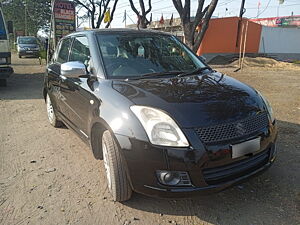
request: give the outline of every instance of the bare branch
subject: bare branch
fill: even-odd
[[[149,7],[147,11],[145,13],[146,16],[152,9],[151,0],[149,0],[148,3],[148,7]]]
[[[208,28],[209,24],[209,21],[215,9],[218,2],[218,0],[212,0],[206,12],[204,17],[202,26],[200,31],[197,36],[196,35],[195,42],[193,48],[194,51],[197,51],[198,47],[199,49],[200,44],[202,41],[204,37],[205,33]]]
[[[97,23],[96,28],[99,28],[104,18],[105,14],[105,13],[107,10],[108,6],[110,2],[110,0],[105,1],[107,2],[104,1],[104,4],[100,7],[102,8],[103,6],[103,12],[101,15],[100,13],[98,19]]]
[[[80,1],[78,0],[74,0],[75,3],[80,5],[86,9],[86,10],[90,11],[89,7],[88,7]]]
[[[209,21],[213,13],[218,2],[218,0],[209,0],[211,1],[209,5],[203,9],[205,1],[206,0],[198,0],[198,5],[194,21],[192,23],[191,20],[191,1],[189,0],[185,0],[185,3],[183,8],[182,5],[182,0],[172,0],[173,4],[180,16],[186,44],[195,51],[198,49],[200,44],[203,39],[205,33],[208,28]],[[197,26],[199,26],[200,22],[201,24],[202,22],[201,31],[195,35]]]
[[[196,24],[200,24],[199,23],[205,13],[204,12],[205,11],[208,9],[205,9],[209,7],[207,6],[204,10],[203,9],[204,4],[205,0],[198,0],[198,4],[197,11],[195,17],[194,23]],[[202,13],[202,9],[204,11]]]
[[[110,0],[73,0],[75,3],[87,11],[89,16],[88,19],[90,20],[92,28],[99,28],[104,20],[105,14],[109,8],[109,4],[110,5],[112,1]],[[108,26],[106,23],[106,27],[109,27],[113,18],[113,16],[115,12],[118,0],[114,0],[113,6],[112,10],[110,14],[110,21],[108,22]]]
[[[134,11],[137,16],[139,16],[139,13],[137,9],[136,9],[132,0],[129,0],[132,10]]]
[[[111,10],[110,20],[107,24],[106,27],[107,28],[110,26],[111,22],[113,19],[113,18],[115,11],[118,1],[119,0],[115,0],[112,11]]]
[[[92,5],[91,16],[92,27],[93,29],[96,28],[95,24],[95,20],[96,8],[93,0],[89,0],[90,4]]]
[[[99,15],[102,15],[102,9],[103,1],[105,0],[100,0],[102,1],[95,3],[98,5],[99,11]],[[97,26],[99,22],[100,21],[97,21]],[[98,20],[99,20],[99,19],[98,18]],[[102,22],[102,21],[101,20],[101,22]],[[100,25],[99,24],[99,26],[100,26]]]
[[[139,4],[141,9],[141,11],[140,13],[134,5],[133,0],[129,0],[132,10],[134,11],[138,18],[138,27],[139,29],[141,25],[141,28],[147,28],[147,24],[148,26],[150,23],[150,21],[146,18],[147,14],[151,12],[152,9],[151,0],[148,0],[148,7],[149,7],[146,11],[145,6],[144,0],[139,0]]]
[[[143,0],[139,0],[139,2],[141,9],[142,15],[145,15],[145,10],[144,1]]]
[[[181,0],[172,0],[174,5],[180,16],[181,16],[183,12],[183,8]]]
[[[190,22],[190,7],[191,5],[190,0],[185,0],[185,4],[183,10],[183,17],[186,21]]]
[[[199,6],[193,23],[193,28],[192,28],[194,32],[201,21],[203,17],[206,13],[209,7],[209,6],[208,4],[202,12],[202,8],[201,10],[199,10]],[[203,9],[203,4],[202,7]]]

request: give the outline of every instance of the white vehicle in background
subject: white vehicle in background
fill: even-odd
[[[6,27],[6,25],[2,11],[1,6],[0,4],[0,86],[6,86],[6,80],[13,72],[13,70],[11,66],[11,50],[10,48],[8,35],[9,33],[13,33],[13,28],[12,23],[10,20],[7,25]]]

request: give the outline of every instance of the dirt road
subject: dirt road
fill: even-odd
[[[60,225],[65,224],[100,225],[121,225],[125,224],[138,225],[159,225],[176,224],[181,225],[224,224],[255,225],[268,224],[277,225],[281,224],[292,225],[300,224],[300,123],[300,76],[299,71],[292,71],[248,68],[242,72],[234,73],[232,68],[222,70],[260,90],[271,102],[277,117],[280,130],[278,142],[278,159],[272,168],[262,175],[243,184],[214,195],[185,200],[165,200],[149,198],[138,194],[134,194],[132,200],[123,204],[112,202],[106,186],[103,162],[95,160],[92,154],[86,145],[68,129],[55,129],[48,124],[42,93],[42,84],[44,67],[39,66],[37,59],[19,59],[13,58],[15,73],[8,81],[8,87],[4,88],[0,87],[0,225],[27,224]]]

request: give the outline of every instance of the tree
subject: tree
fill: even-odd
[[[181,0],[172,0],[175,7],[180,16],[181,21],[185,38],[185,42],[193,51],[197,51],[204,37],[205,33],[209,26],[209,22],[219,0],[211,0],[210,4],[204,7],[205,0],[198,0],[198,5],[196,13],[193,21],[191,15],[191,0],[185,0],[184,7]],[[201,26],[200,30],[196,30],[199,25]]]
[[[77,5],[82,6],[82,8],[86,10],[90,20],[93,29],[98,28],[99,28],[103,21],[105,16],[105,13],[108,11],[110,3],[113,2],[112,0],[74,0],[74,1]],[[114,14],[118,1],[119,0],[114,0],[114,4],[109,16],[110,18],[105,27],[108,28],[110,25],[113,19]]]
[[[148,1],[148,8],[146,11],[145,7],[144,0],[139,0],[140,10],[141,8],[141,13],[138,11],[133,2],[133,0],[129,0],[130,4],[131,7],[133,11],[134,11],[138,18],[138,28],[147,28],[147,26],[151,23],[152,17],[151,15],[150,20],[147,19],[147,14],[149,14],[152,9],[151,0]]]
[[[25,31],[26,27],[26,35],[36,35],[38,30],[50,24],[51,10],[51,0],[5,0],[7,1],[2,1],[2,5],[4,14],[7,21],[9,20],[13,21],[16,30],[21,30]]]

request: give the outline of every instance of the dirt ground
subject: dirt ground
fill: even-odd
[[[108,192],[106,185],[103,162],[95,160],[89,148],[71,131],[67,129],[56,129],[50,126],[47,120],[45,106],[42,96],[42,86],[44,67],[39,66],[37,59],[18,59],[14,56],[13,60],[15,73],[8,81],[8,88],[0,87],[0,225],[27,224],[60,225],[65,224],[98,225],[165,225],[169,224],[188,225],[218,224],[259,225],[293,225],[300,224],[300,106],[300,72],[292,70],[271,68],[247,68],[241,72],[233,73],[234,68],[218,68],[218,70],[225,72],[258,89],[270,100],[276,114],[280,131],[278,139],[278,158],[274,165],[265,173],[242,184],[213,195],[199,197],[192,199],[170,200],[155,199],[137,194],[134,194],[131,200],[123,204],[113,202]]]

